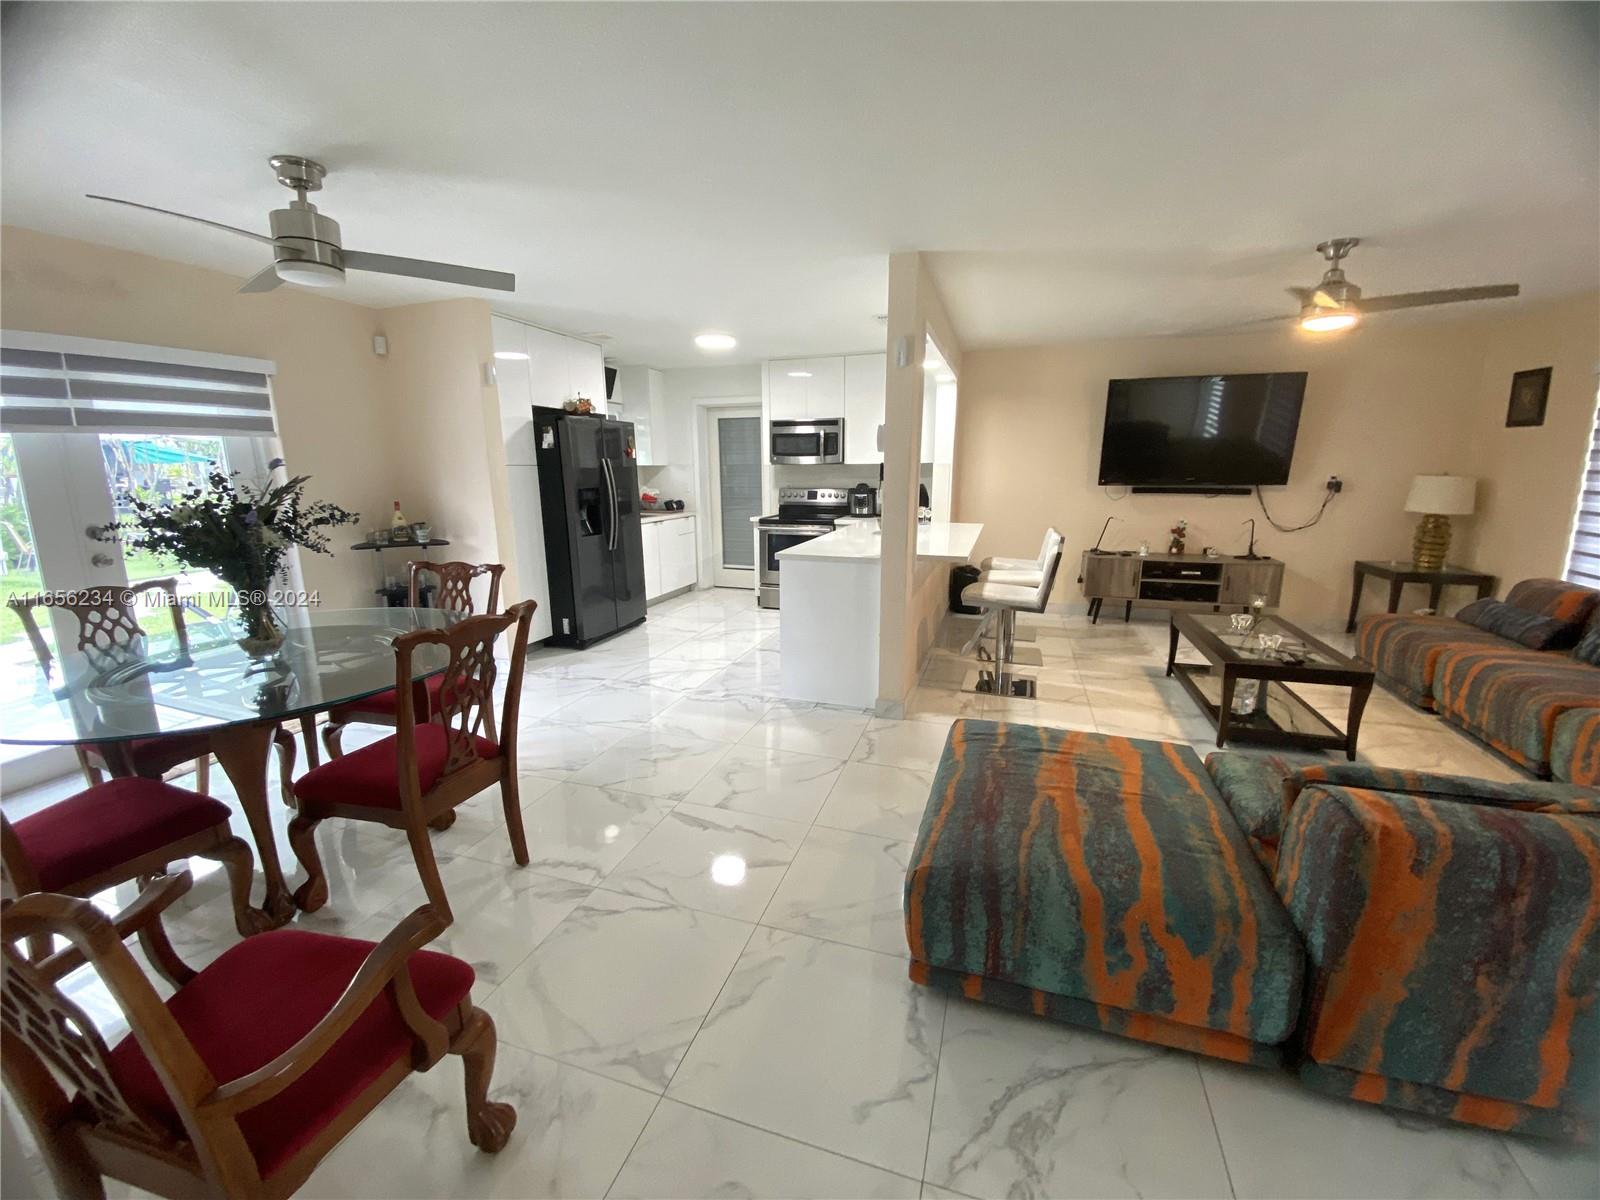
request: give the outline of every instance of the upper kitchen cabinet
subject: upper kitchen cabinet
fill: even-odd
[[[607,411],[604,358],[600,346],[574,338],[565,338],[568,362],[570,397],[590,399],[598,413]]]
[[[497,357],[503,354],[528,355],[527,335],[529,327],[502,317],[492,317],[492,336],[495,355],[494,372],[500,407],[502,431],[508,464],[533,464],[535,456],[531,415],[532,385],[529,358]]]
[[[845,417],[845,359],[839,357],[768,361],[768,415],[770,420],[796,420]]]
[[[845,462],[849,464],[870,464],[883,462],[883,455],[877,444],[877,433],[885,418],[887,354],[849,355],[843,360],[844,376]]]
[[[638,366],[618,367],[612,398],[608,407],[608,414],[634,425],[637,461],[640,466],[666,465],[671,462],[672,447],[668,444],[669,432],[665,415],[665,381],[660,371]]]
[[[539,406],[559,408],[573,396],[569,345],[570,339],[558,333],[532,326],[525,326],[531,385],[532,403]]]

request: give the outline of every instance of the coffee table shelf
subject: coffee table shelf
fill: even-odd
[[[1217,746],[1224,747],[1229,741],[1310,750],[1342,750],[1354,760],[1361,717],[1373,686],[1373,671],[1276,615],[1263,617],[1248,635],[1235,633],[1228,614],[1175,612],[1171,615],[1168,676],[1175,677],[1217,730]],[[1289,685],[1295,684],[1349,689],[1348,713],[1344,730],[1338,727]],[[1249,713],[1234,713],[1232,705],[1241,683],[1256,681],[1260,688],[1254,705]],[[1180,636],[1187,639],[1207,660],[1204,664],[1177,661]],[[1257,632],[1281,636],[1286,650],[1276,653],[1261,648],[1255,640]]]

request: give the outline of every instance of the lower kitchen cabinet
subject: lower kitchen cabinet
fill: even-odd
[[[664,520],[646,520],[641,525],[647,602],[696,586],[698,582],[698,553],[697,522],[694,516],[687,515]]]

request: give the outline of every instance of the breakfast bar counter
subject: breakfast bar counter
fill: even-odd
[[[877,519],[839,519],[834,532],[777,552],[782,564],[780,631],[782,693],[786,698],[869,709],[877,705],[881,576],[881,536]],[[932,583],[932,575],[946,575],[949,564],[968,562],[983,527],[978,523],[932,522],[918,526],[915,592]]]

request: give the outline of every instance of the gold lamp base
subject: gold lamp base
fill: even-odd
[[[1418,523],[1413,544],[1413,565],[1420,570],[1439,570],[1444,567],[1451,538],[1451,529],[1449,517],[1441,514],[1425,514]]]

